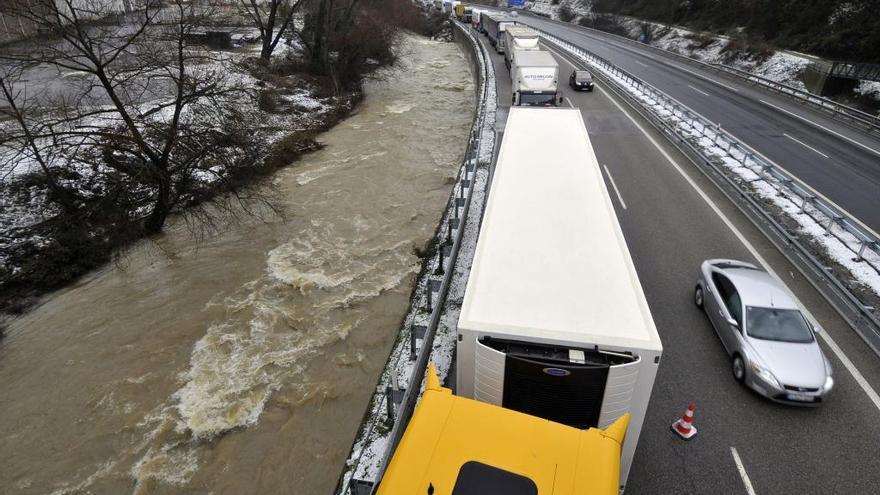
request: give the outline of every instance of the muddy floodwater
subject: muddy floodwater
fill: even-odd
[[[157,241],[136,246],[119,262],[92,274],[13,323],[0,346],[0,492],[30,494],[191,494],[320,494],[331,493],[403,314],[420,261],[412,252],[432,237],[463,152],[473,112],[474,90],[466,59],[455,44],[408,37],[402,50],[403,66],[366,85],[366,98],[357,113],[320,137],[326,148],[279,172],[273,180],[280,194],[283,219],[243,222],[196,245],[183,227],[175,224]]]

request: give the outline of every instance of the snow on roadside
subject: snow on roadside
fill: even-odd
[[[470,207],[465,221],[457,260],[452,273],[446,299],[441,310],[441,315],[432,346],[430,361],[434,363],[441,381],[445,383],[452,366],[456,340],[458,318],[475,250],[484,205],[490,166],[494,155],[496,97],[494,68],[481,57],[479,70],[487,70],[487,95],[484,104],[485,119],[481,130],[481,144],[472,180]],[[414,361],[409,360],[411,331],[414,325],[428,326],[431,314],[427,309],[428,281],[441,279],[434,271],[440,261],[437,253],[423,262],[424,269],[416,283],[409,312],[404,319],[399,335],[373,396],[363,428],[355,442],[344,469],[339,495],[347,495],[347,486],[351,479],[375,480],[387,448],[391,428],[384,423],[386,406],[385,391],[392,379],[392,369],[401,387],[405,386],[414,370]],[[434,241],[438,248],[445,242],[446,226],[453,217],[456,197],[460,197],[461,181],[456,181]],[[478,47],[487,55],[482,45],[478,43]],[[462,170],[468,163],[463,160]]]
[[[243,118],[258,125],[267,135],[266,141],[268,148],[294,130],[320,128],[340,103],[334,98],[321,98],[316,96],[319,90],[304,82],[277,88],[279,106],[274,113],[258,110],[257,92],[263,84],[241,64],[253,55],[250,45],[236,51],[212,51],[207,54],[210,60],[187,68],[189,72],[197,74],[219,74],[222,85],[242,90],[228,96],[233,104],[241,110]],[[26,261],[13,253],[25,247],[39,251],[52,242],[39,233],[39,225],[57,216],[61,212],[47,197],[45,186],[26,183],[27,175],[42,172],[29,148],[20,149],[17,142],[10,141],[0,145],[0,275],[7,276],[19,273]],[[46,158],[52,161],[70,161],[63,166],[71,174],[59,180],[63,185],[76,190],[79,198],[87,199],[102,195],[107,189],[106,179],[114,174],[106,165],[86,163],[69,153],[46,153]],[[70,128],[100,130],[119,126],[123,123],[113,108],[107,107],[106,113],[96,113],[105,107],[96,106],[88,109],[80,108],[81,112],[89,111],[90,115],[68,124]],[[137,104],[138,119],[146,125],[170,120],[174,109],[167,98],[157,98]],[[203,126],[211,126],[219,116],[210,101],[192,102],[181,115],[181,122],[195,122]],[[227,176],[223,163],[206,163],[193,171],[190,177],[206,188]],[[277,58],[302,48],[293,44],[280,44],[276,53]],[[17,134],[18,130],[15,121],[0,122],[0,130],[8,129]],[[146,212],[135,208],[131,213],[133,218],[143,216]],[[86,144],[76,153],[89,153],[92,145]],[[40,146],[49,149],[52,144],[48,138]],[[239,41],[250,38],[246,32]]]
[[[678,27],[667,26],[659,23],[648,22],[655,36],[650,40],[651,45],[682,55],[711,64],[722,64],[782,83],[802,90],[806,89],[800,77],[807,65],[812,62],[809,58],[785,51],[777,51],[768,57],[762,57],[740,52],[731,53],[724,49],[733,41],[728,37],[697,32]],[[627,17],[619,17],[622,24],[629,32],[629,38],[637,39],[646,21]]]
[[[863,252],[864,261],[856,261],[856,256],[861,247],[861,242],[849,233],[833,227],[830,233],[825,226],[830,219],[818,210],[808,205],[803,210],[800,203],[793,200],[782,183],[762,173],[761,164],[735,148],[723,147],[717,142],[725,140],[721,131],[711,126],[703,127],[702,123],[693,122],[674,114],[650,94],[644,92],[637,86],[601,66],[591,63],[593,67],[632,95],[651,111],[676,129],[677,133],[683,136],[706,155],[713,158],[737,177],[740,186],[751,191],[762,200],[774,205],[798,225],[798,232],[811,240],[824,251],[824,255],[849,271],[855,283],[869,289],[880,299],[880,255],[870,250]],[[569,50],[572,55],[589,63],[590,59]]]

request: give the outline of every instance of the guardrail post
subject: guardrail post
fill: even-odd
[[[417,340],[423,339],[427,329],[427,327],[423,325],[412,325],[410,332],[410,360],[412,361],[416,359],[417,353]]]
[[[812,197],[809,196],[805,196],[802,202],[800,208],[800,212],[805,214],[807,205],[812,201]]]
[[[390,378],[390,384],[386,388],[386,398],[387,420],[389,425],[394,423],[395,419],[395,412],[397,405],[401,402],[403,391],[399,386],[397,371],[397,369],[392,367]]]
[[[869,243],[865,241],[861,245],[857,253],[857,254],[856,258],[852,258],[854,262],[859,262],[864,260],[863,255]]]

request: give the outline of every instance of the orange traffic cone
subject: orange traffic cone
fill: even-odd
[[[671,429],[683,439],[688,440],[695,436],[697,431],[696,427],[692,425],[692,422],[694,413],[695,405],[693,401],[691,401],[682,419],[677,420],[671,425]]]

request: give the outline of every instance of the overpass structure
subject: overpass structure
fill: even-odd
[[[808,89],[814,93],[821,95],[837,94],[843,91],[852,90],[860,80],[880,81],[880,64],[857,63],[836,61],[816,61],[807,66],[804,76],[804,81]]]

